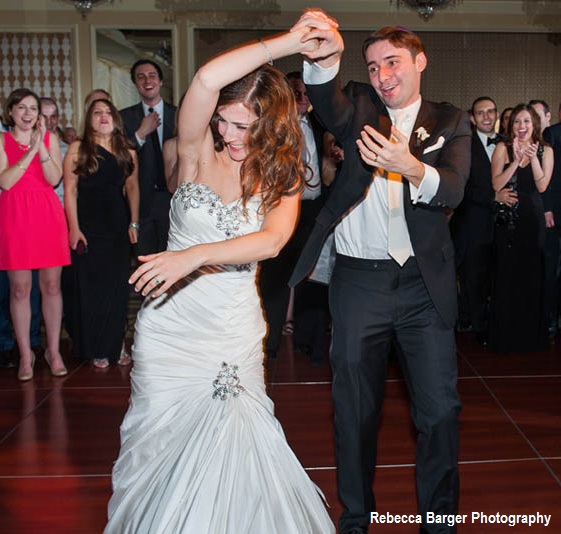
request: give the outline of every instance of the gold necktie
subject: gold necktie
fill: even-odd
[[[410,255],[410,241],[404,211],[402,175],[392,172],[387,172],[388,200],[389,217],[388,224],[388,254],[402,267]],[[396,115],[396,125],[399,130],[404,118],[403,115]]]

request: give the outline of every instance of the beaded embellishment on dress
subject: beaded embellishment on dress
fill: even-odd
[[[189,182],[180,184],[175,194],[182,202],[185,210],[192,208],[199,208],[206,205],[209,215],[216,215],[217,222],[215,227],[224,232],[227,238],[236,237],[242,222],[246,222],[248,217],[247,210],[243,208],[240,201],[226,205],[224,205],[220,196],[213,191],[206,184]]]
[[[213,386],[215,390],[212,397],[214,399],[227,400],[230,396],[234,398],[238,397],[244,389],[240,384],[240,380],[237,374],[238,366],[236,365],[229,365],[225,362],[222,362],[221,369],[216,378],[213,382]]]
[[[203,183],[199,183],[187,182],[180,185],[176,191],[175,196],[183,205],[184,211],[206,207],[207,213],[216,218],[216,228],[224,233],[227,239],[238,237],[244,234],[240,230],[241,224],[249,222],[249,216],[247,210],[242,206],[241,199],[234,201],[227,205],[224,205],[220,196],[216,193],[207,185]],[[241,272],[250,272],[255,265],[249,263],[247,264],[237,264],[233,266],[236,271]]]

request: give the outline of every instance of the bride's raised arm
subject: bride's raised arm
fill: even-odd
[[[210,126],[210,122],[216,107],[221,89],[265,64],[270,63],[279,58],[303,52],[302,51],[311,44],[302,42],[302,37],[308,30],[303,27],[295,31],[283,33],[257,41],[247,43],[215,56],[198,70],[191,83],[179,111],[178,131],[179,181],[191,178],[186,177],[186,164],[197,162],[202,155],[212,150],[214,145]]]
[[[318,44],[309,38],[310,28],[303,26],[259,41],[250,42],[216,56],[199,69],[186,93],[178,115],[178,140],[179,182],[195,181],[199,176],[200,169],[204,167],[207,178],[218,167],[212,166],[220,159],[221,179],[226,175],[232,191],[241,191],[240,202],[244,205],[251,196],[261,195],[260,213],[265,217],[259,230],[221,241],[196,244],[184,250],[167,251],[157,254],[139,257],[142,264],[129,279],[137,291],[157,297],[163,293],[178,280],[204,265],[238,264],[256,262],[277,255],[290,237],[296,224],[299,204],[299,194],[305,173],[302,157],[302,138],[293,92],[282,73],[273,68],[260,68],[276,59],[298,53],[304,54]],[[219,102],[221,118],[217,133],[210,125]],[[249,123],[237,121],[239,105],[246,108]],[[225,149],[216,149],[214,136],[219,132]]]

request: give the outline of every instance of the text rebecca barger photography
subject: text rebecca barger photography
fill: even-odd
[[[484,525],[489,524],[503,525],[513,527],[522,524],[530,526],[541,526],[545,527],[549,526],[551,519],[551,514],[542,514],[538,512],[533,514],[505,514],[498,512],[492,514],[480,512],[472,512],[468,514],[444,515],[431,512],[427,512],[424,524],[440,524],[451,526],[468,523]],[[370,522],[376,524],[404,524],[423,523],[423,516],[420,514],[396,514],[372,512],[370,515]]]

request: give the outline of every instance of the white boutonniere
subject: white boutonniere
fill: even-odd
[[[417,138],[418,141],[423,142],[430,137],[430,135],[426,130],[425,128],[421,126],[416,130],[415,131]]]

